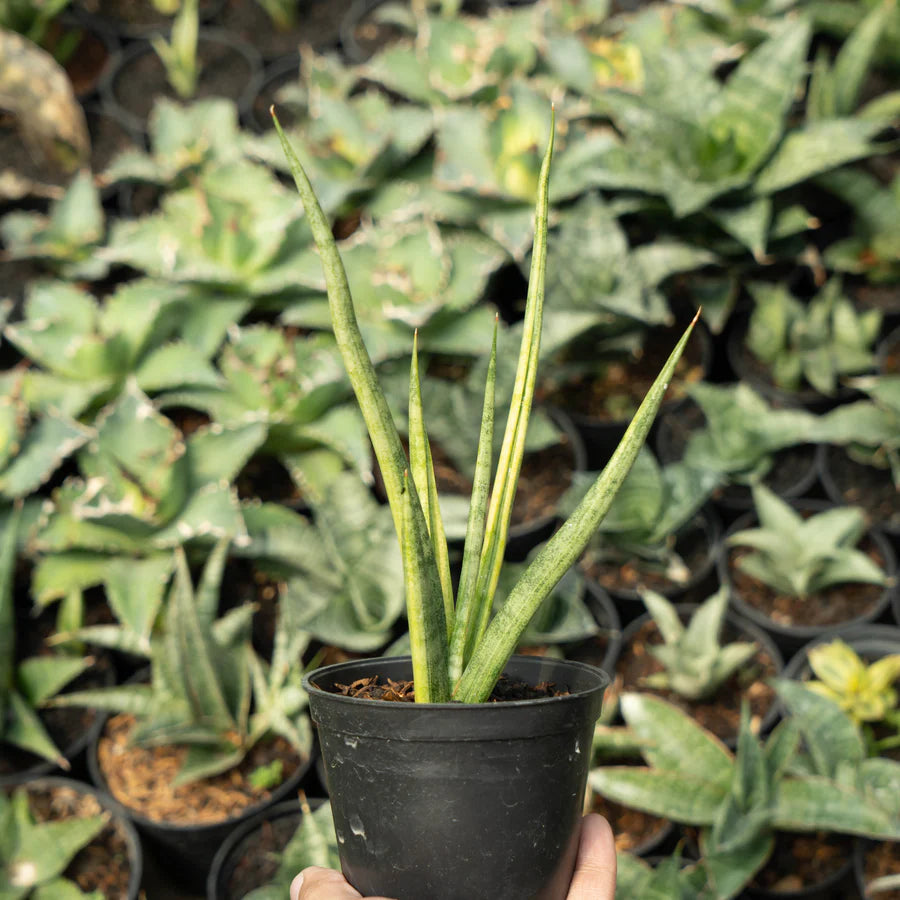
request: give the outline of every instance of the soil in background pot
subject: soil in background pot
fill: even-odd
[[[771,898],[799,896],[828,900],[846,900],[848,893],[848,882],[852,867],[853,838],[822,832],[808,834],[781,832],[776,834],[774,850],[768,861],[751,882],[747,890],[749,896],[755,898]]]
[[[151,821],[175,825],[202,825],[223,822],[271,798],[273,790],[254,788],[248,780],[252,772],[277,760],[284,763],[283,781],[288,778],[305,762],[283,738],[258,743],[238,767],[203,781],[175,787],[172,783],[186,752],[184,747],[140,747],[130,744],[129,739],[134,723],[133,717],[121,713],[109,719],[98,743],[98,761],[109,792],[126,808]]]
[[[638,810],[623,806],[616,802],[595,794],[591,797],[589,812],[599,813],[608,821],[614,833],[616,852],[627,852],[643,857],[657,852],[660,847],[674,832],[674,825],[666,819]]]
[[[857,848],[857,853],[862,854],[861,879],[860,889],[865,891],[865,886],[879,878],[900,875],[900,842],[867,842]],[[900,900],[900,888],[876,893],[864,894],[866,900]]]

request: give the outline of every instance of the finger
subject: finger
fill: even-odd
[[[325,868],[315,866],[306,868],[292,881],[290,892],[290,900],[353,900],[361,897],[360,893],[347,883],[340,872]]]
[[[602,817],[596,814],[588,814],[583,820],[575,871],[566,900],[614,900],[616,877],[616,860],[614,838],[608,822]]]

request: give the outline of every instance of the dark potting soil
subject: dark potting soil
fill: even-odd
[[[242,900],[254,889],[270,883],[274,879],[280,864],[280,855],[293,836],[302,816],[298,815],[283,815],[276,818],[264,820],[243,839],[233,851],[237,860],[224,886],[224,893],[219,900]]]
[[[649,337],[636,359],[610,360],[599,374],[589,373],[561,384],[546,383],[540,391],[540,398],[569,412],[596,420],[610,422],[628,420],[633,416],[671,352],[672,346],[654,333]],[[665,398],[666,404],[684,398],[686,385],[699,381],[704,377],[703,346],[698,340],[689,342],[677,366]]]
[[[64,67],[77,98],[85,98],[94,92],[111,58],[111,50],[109,45],[101,36],[79,27],[78,32],[79,36],[77,44],[64,63]],[[71,39],[72,30],[55,21],[48,30],[45,46],[51,53],[59,46]]]
[[[258,455],[251,458],[234,479],[239,498],[247,500],[257,498],[264,502],[274,502],[296,508],[304,503],[302,492],[293,480],[285,467],[274,457],[267,455]]]
[[[146,120],[156,101],[163,96],[175,100],[179,99],[167,80],[165,68],[155,52],[148,48],[147,52],[137,55],[116,75],[113,86],[113,93],[118,104],[139,119]],[[198,44],[198,60],[199,72],[194,100],[216,97],[226,97],[237,101],[245,90],[252,73],[251,66],[243,56],[229,45],[210,40],[206,40],[201,37]]]
[[[64,872],[62,876],[75,882],[83,892],[99,891],[108,900],[127,900],[131,873],[127,839],[117,821],[111,816],[108,822],[94,840],[78,853]],[[28,788],[31,812],[39,822],[62,821],[74,818],[85,818],[101,814],[105,812],[94,796],[67,787],[55,786],[48,790]]]
[[[744,573],[737,568],[737,560],[753,551],[742,548],[728,550],[729,576],[734,589],[747,604],[760,611],[775,623],[786,626],[831,626],[862,616],[877,606],[884,593],[884,586],[861,583],[850,583],[832,586],[807,598],[797,597],[781,594],[759,580]],[[874,542],[864,537],[859,548],[882,567],[885,561]]]
[[[751,722],[754,732],[758,733],[760,724],[776,700],[775,692],[765,681],[778,673],[775,663],[766,651],[760,648],[756,655],[727,681],[713,698],[701,701],[691,701],[670,690],[647,687],[642,683],[646,677],[664,670],[663,666],[651,653],[649,648],[664,643],[655,621],[644,622],[630,643],[624,646],[615,670],[623,678],[623,690],[641,690],[662,697],[685,711],[703,727],[723,740],[736,738],[740,722],[742,701],[746,700],[750,704]],[[726,623],[722,641],[748,640],[739,631]]]
[[[638,590],[649,589],[664,594],[683,587],[692,574],[704,569],[712,553],[705,530],[699,525],[689,527],[678,537],[670,557],[677,555],[682,564],[677,567],[678,577],[674,577],[663,565],[636,558],[601,558],[588,550],[582,559],[581,566],[584,573],[598,582],[609,592],[634,592]]]
[[[173,17],[160,12],[156,9],[151,0],[77,0],[77,7],[90,14],[111,22],[140,29],[164,29],[171,25]],[[200,0],[199,7],[201,20],[207,18],[211,9],[216,5],[214,0]]]
[[[900,843],[886,841],[876,843],[868,847],[865,852],[864,875],[864,884],[869,884],[877,878],[900,875]],[[900,888],[871,894],[873,900],[900,900]]]
[[[853,855],[853,838],[824,832],[812,834],[800,834],[781,832],[776,835],[774,850],[766,864],[757,874],[751,883],[755,887],[778,893],[797,891],[823,882],[842,868]]]
[[[286,30],[279,30],[259,3],[246,0],[228,0],[225,7],[216,19],[216,24],[253,45],[265,60],[274,59],[298,53],[302,45],[311,47],[321,52],[338,44],[341,23],[354,0],[314,0],[303,4],[298,11],[296,24]]]
[[[257,743],[238,766],[216,776],[177,786],[173,783],[188,750],[182,746],[137,747],[129,741],[135,721],[130,715],[120,714],[108,719],[98,747],[99,765],[111,794],[129,809],[151,820],[176,825],[213,824],[239,815],[245,810],[269,799],[276,785],[271,788],[254,787],[248,778],[254,771],[278,761],[283,763],[282,783],[303,763],[298,754],[289,743],[280,737]]]
[[[661,836],[668,826],[667,820],[645,812],[623,806],[616,802],[594,794],[591,799],[589,811],[601,814],[609,823],[613,832],[617,852],[629,852]]]
[[[133,136],[126,127],[113,117],[98,110],[87,110],[86,116],[91,142],[91,170],[98,175],[108,167],[115,157],[124,151],[135,147],[136,143]]]
[[[900,530],[900,492],[894,488],[889,468],[881,469],[858,462],[849,457],[843,448],[831,446],[825,450],[827,468],[842,500],[848,504],[861,506],[875,526],[885,526],[893,530]]]
[[[397,702],[415,702],[414,681],[387,679],[385,683],[380,681],[380,676],[375,675],[355,680],[350,684],[335,684],[335,693],[356,698]],[[565,696],[569,692],[550,682],[542,682],[533,686],[521,681],[509,679],[502,675],[487,701],[492,703],[523,700],[544,699],[551,697]]]

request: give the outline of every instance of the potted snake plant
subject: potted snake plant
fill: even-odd
[[[276,117],[275,121],[320,254],[327,283],[333,329],[378,459],[402,551],[412,658],[369,659],[323,667],[304,678],[312,716],[318,727],[344,876],[363,894],[436,899],[470,896],[559,898],[565,895],[573,871],[592,732],[609,676],[589,665],[538,658],[512,658],[521,634],[547,594],[577,559],[606,512],[645,439],[691,330],[682,336],[609,463],[576,510],[535,557],[492,620],[492,598],[499,576],[536,379],[546,264],[548,190],[553,131],[543,160],[535,216],[535,239],[518,371],[492,491],[490,485],[494,387],[498,349],[495,336],[488,368],[486,394],[458,592],[454,595],[422,407],[415,345],[411,363],[408,461],[357,324],[350,290],[337,245],[311,185]]]

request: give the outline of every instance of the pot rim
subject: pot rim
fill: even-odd
[[[467,716],[476,715],[489,716],[496,715],[498,709],[530,708],[558,704],[562,702],[577,702],[607,688],[611,683],[611,676],[605,671],[590,664],[572,660],[562,660],[545,657],[514,655],[508,660],[532,668],[556,667],[571,668],[597,680],[593,686],[558,696],[519,700],[477,703],[470,704],[457,702],[437,703],[393,703],[384,704],[397,714],[416,717],[423,711],[445,711]],[[313,679],[339,673],[343,670],[366,666],[376,668],[386,662],[394,664],[411,664],[411,656],[385,657],[381,656],[343,662],[321,667],[306,674],[303,679],[303,686],[309,695],[322,698],[346,706],[377,703],[366,698],[351,697],[327,691],[314,683]]]

